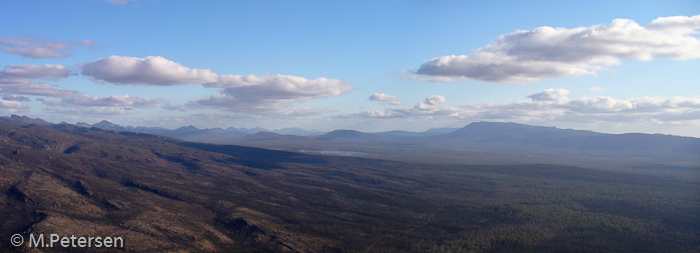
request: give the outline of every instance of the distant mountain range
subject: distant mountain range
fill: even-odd
[[[200,129],[191,125],[182,127],[172,130],[159,127],[144,127],[122,126],[104,120],[91,125],[83,122],[75,124],[83,127],[94,127],[107,130],[118,131],[124,131],[142,133],[146,133],[171,137],[189,141],[212,142],[219,141],[227,141],[233,138],[245,136],[261,132],[272,132],[280,134],[307,135],[316,134],[321,132],[314,130],[307,130],[299,128],[286,128],[273,130],[269,130],[264,128],[235,128],[231,127],[224,129],[220,128]]]
[[[590,131],[565,129],[511,123],[489,122],[474,122],[462,128],[447,128],[433,129],[423,132],[392,131],[376,133],[365,133],[353,130],[337,130],[326,133],[305,130],[300,128],[287,128],[278,130],[234,128],[223,128],[201,129],[191,126],[184,126],[173,130],[157,127],[143,127],[119,126],[106,120],[95,124],[78,123],[77,126],[96,128],[121,132],[133,132],[165,136],[187,141],[220,144],[231,144],[293,151],[298,150],[322,150],[349,151],[366,153],[368,157],[405,160],[417,159],[422,162],[426,159],[438,162],[446,162],[441,159],[440,155],[450,156],[450,159],[463,159],[459,162],[471,160],[478,162],[499,163],[522,162],[551,162],[567,164],[577,158],[584,157],[599,157],[609,159],[624,158],[633,160],[640,159],[666,161],[700,161],[700,139],[696,138],[657,134],[607,134]],[[46,121],[13,115],[9,119],[26,124],[50,124]]]
[[[245,128],[236,128],[230,127],[225,129],[219,128],[214,128],[200,129],[191,125],[178,128],[173,130],[160,127],[144,127],[122,126],[104,120],[93,125],[82,122],[77,123],[76,125],[89,128],[94,127],[107,130],[146,133],[171,137],[183,140],[190,141],[208,142],[217,143],[230,143],[239,139],[245,141],[247,140],[283,138],[282,135],[306,136],[312,136],[324,138],[354,138],[360,135],[364,135],[369,138],[374,138],[378,135],[384,136],[405,137],[413,137],[437,135],[452,132],[459,128],[436,128],[423,132],[393,131],[369,134],[351,130],[338,130],[325,134],[317,130],[308,130],[296,127],[271,130],[258,127],[249,129]],[[13,115],[14,118],[21,118],[28,123],[31,118]],[[38,118],[38,121],[46,122]],[[278,135],[270,135],[271,132]],[[239,138],[248,136],[250,138]]]
[[[468,125],[463,128],[436,138],[452,143],[495,144],[536,146],[560,149],[567,148],[585,150],[644,150],[656,152],[680,152],[695,153],[700,150],[698,144],[699,138],[675,136],[671,135],[630,133],[624,134],[607,134],[590,131],[563,129],[552,127],[533,126],[514,123],[477,122]]]

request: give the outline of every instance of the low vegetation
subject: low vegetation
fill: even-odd
[[[254,252],[262,251],[337,252],[387,252],[580,251],[677,252],[700,251],[700,182],[697,167],[645,167],[650,173],[635,173],[546,164],[504,165],[459,165],[390,161],[351,157],[312,155],[237,146],[192,143],[146,134],[122,133],[70,125],[22,125],[7,119],[0,119],[0,199],[0,238],[29,233],[123,236],[126,251],[165,251],[169,250]],[[0,245],[0,251],[15,250],[4,238]],[[665,176],[679,171],[692,176],[686,177]]]

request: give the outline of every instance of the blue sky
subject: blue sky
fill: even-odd
[[[121,125],[176,127],[190,124],[199,127],[263,127],[268,128],[299,127],[324,131],[344,128],[370,132],[392,130],[424,131],[436,127],[460,127],[475,121],[500,121],[600,131],[610,133],[639,132],[699,136],[700,116],[700,38],[700,2],[694,1],[435,1],[197,1],[163,1],[159,0],[87,1],[0,1],[0,23],[6,24],[0,32],[0,112],[5,115],[17,114],[57,121],[94,123],[105,119]]]

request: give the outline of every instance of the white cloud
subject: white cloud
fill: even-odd
[[[681,34],[691,34],[697,32],[694,30],[700,29],[700,14],[692,17],[682,16],[661,17],[651,22],[646,28],[652,30],[664,32],[668,33]]]
[[[36,99],[49,106],[46,111],[65,114],[78,114],[82,113],[93,115],[103,114],[114,115],[122,115],[134,113],[133,108],[118,108],[122,107],[132,107],[143,108],[167,101],[160,99],[146,99],[124,95],[97,97],[78,94],[78,92],[35,81],[36,79],[53,80],[70,76],[72,73],[70,69],[61,65],[38,65],[24,64],[16,66],[8,64],[0,73],[0,92],[3,96],[3,100],[0,100],[0,108],[29,109],[27,105],[19,103],[29,101],[28,95],[44,97],[51,97],[60,98],[60,100],[47,100],[43,98]],[[103,107],[101,108],[89,108],[91,107]]]
[[[3,108],[22,109],[28,109],[29,107],[28,105],[21,103],[17,101],[11,101],[0,99],[0,107]]]
[[[313,79],[288,75],[269,75],[261,76],[249,75],[245,76],[237,75],[222,75],[217,83],[213,83],[205,84],[206,87],[218,87],[222,88],[222,93],[237,96],[239,100],[291,100],[296,101],[314,98],[333,97],[341,95],[352,89],[352,85],[336,79],[321,78]]]
[[[192,99],[186,105],[176,105],[166,104],[164,108],[172,110],[184,110],[203,107],[216,108],[228,111],[255,113],[274,113],[284,115],[307,115],[323,113],[327,110],[295,107],[291,104],[311,99],[341,96],[353,88],[353,85],[339,80],[322,77],[314,79],[288,75],[267,75],[263,76],[249,75],[220,75],[207,69],[192,69],[175,62],[159,56],[150,56],[143,58],[120,56],[111,56],[97,61],[80,64],[83,75],[88,76],[98,82],[109,82],[121,85],[156,85],[161,86],[191,84],[201,84],[205,87],[220,89],[218,93],[206,98]]]
[[[392,105],[402,105],[402,103],[396,101],[397,97],[396,95],[390,95],[383,93],[373,93],[369,98],[370,101],[377,101],[384,102],[388,103]]]
[[[424,117],[431,117],[435,116],[439,117],[443,117],[447,116],[452,117],[456,117],[460,116],[459,112],[460,110],[456,108],[445,107],[443,106],[446,100],[445,97],[438,95],[431,95],[422,102],[418,103],[412,107],[392,108],[381,110],[373,110],[356,113],[345,114],[340,117],[380,118],[401,118]]]
[[[132,108],[112,107],[87,107],[67,109],[63,108],[53,107],[47,107],[42,110],[47,112],[54,113],[70,115],[78,115],[82,116],[87,115],[103,116],[108,115],[127,115],[136,113]]]
[[[78,92],[61,88],[56,86],[43,83],[34,82],[30,80],[22,79],[16,79],[9,82],[4,82],[7,80],[0,80],[0,94],[9,95],[31,95],[38,96],[61,97],[72,96]]]
[[[415,109],[424,110],[435,110],[440,109],[445,102],[446,101],[445,97],[437,95],[432,95],[428,97],[423,101],[424,102],[419,103],[414,106]]]
[[[9,100],[2,98],[4,99],[0,99],[0,113],[5,114],[26,113],[30,108],[29,106],[18,101]]]
[[[36,96],[59,97],[64,97],[73,95],[79,93],[76,91],[68,90],[52,85],[25,80],[15,80],[12,82],[3,82],[3,80],[0,80],[0,93],[7,95],[29,95]]]
[[[323,78],[309,79],[302,77],[287,75],[267,75],[263,76],[249,75],[220,75],[207,69],[189,68],[175,62],[159,56],[151,56],[142,58],[119,56],[111,56],[106,58],[78,65],[82,68],[82,74],[89,77],[98,82],[109,82],[121,85],[151,85],[162,86],[192,84],[201,84],[205,87],[220,89],[218,93],[206,98],[192,99],[185,105],[167,105],[163,108],[174,110],[184,110],[203,107],[216,108],[229,111],[256,113],[275,113],[285,115],[302,115],[323,113],[327,110],[295,107],[291,104],[311,99],[333,97],[345,94],[353,88],[351,84],[335,79]]]
[[[0,73],[0,94],[7,96],[16,96],[31,95],[57,97],[64,97],[73,95],[78,93],[76,91],[68,90],[44,83],[35,82],[34,79],[56,80],[56,79],[68,77],[71,73],[70,69],[61,65],[39,65],[23,64],[21,65],[7,65]]]
[[[62,65],[56,65],[48,64],[42,65],[24,64],[19,65],[7,65],[0,74],[0,78],[24,78],[33,79],[56,80],[56,79],[68,77],[71,73],[70,69]]]
[[[609,97],[604,96],[602,97],[591,97],[593,98],[586,97],[575,100],[569,103],[570,108],[574,111],[585,112],[617,112],[625,110],[629,110],[635,108],[635,104],[631,101],[625,100],[619,100]]]
[[[0,99],[0,113],[4,114],[27,113],[30,108],[28,105],[21,103],[17,101],[9,101],[4,99]]]
[[[120,106],[141,107],[139,108],[148,107],[160,103],[164,103],[164,99],[146,99],[125,95],[117,95],[101,97],[82,95],[77,95],[63,98],[59,101],[44,101],[44,104],[55,106],[93,106],[109,106],[111,107]]]
[[[700,28],[700,15],[689,17],[683,16],[659,18],[644,27],[631,20],[625,19],[615,19],[612,23],[571,29],[564,28],[542,27],[531,30],[522,30],[500,37],[493,43],[476,50],[474,56],[460,55],[448,55],[428,60],[412,73],[425,76],[451,78],[463,78],[506,83],[522,83],[546,78],[561,77],[571,77],[583,75],[595,75],[598,71],[621,63],[621,59],[644,61],[652,60],[657,57],[664,57],[677,60],[694,59],[700,58],[700,39],[694,36]]]
[[[12,101],[22,101],[26,102],[31,100],[25,95],[20,95],[10,94],[8,95],[3,96],[3,100]]]
[[[208,69],[191,69],[175,62],[159,56],[150,56],[143,58],[120,56],[113,55],[106,58],[99,59],[95,61],[79,64],[82,69],[82,74],[91,78],[97,82],[108,82],[120,85],[154,85],[163,86],[189,84],[200,84],[204,83],[217,82],[218,75],[212,72]]]
[[[23,56],[37,59],[46,58],[64,58],[70,56],[77,46],[83,46],[91,48],[101,47],[90,40],[66,42],[52,40],[48,40],[38,37],[22,37],[20,38],[5,38],[0,40],[0,49],[7,53],[17,54]]]
[[[561,102],[565,102],[569,100],[570,91],[569,91],[565,89],[546,89],[546,90],[540,93],[536,93],[528,96],[530,98],[534,101],[546,101]]]
[[[690,121],[700,121],[700,97],[646,97],[627,99],[617,99],[605,96],[570,99],[570,91],[563,89],[550,89],[528,96],[532,101],[523,101],[500,103],[477,103],[451,107],[444,106],[445,98],[441,96],[430,96],[424,101],[411,107],[381,109],[341,115],[340,118],[402,118],[406,119],[427,117],[433,120],[470,122],[468,121],[511,121],[538,124],[557,122],[567,124],[605,122],[623,122],[627,124],[651,122],[675,124]]]
[[[272,113],[286,115],[307,115],[324,113],[327,110],[293,107],[292,103],[301,102],[310,99],[339,96],[351,90],[353,85],[334,79],[323,78],[309,79],[301,77],[285,75],[272,75],[260,76],[250,75],[246,76],[234,75],[222,75],[218,83],[205,84],[206,87],[219,87],[221,92],[206,98],[190,100],[189,106],[194,107],[200,106],[217,108],[229,111],[256,113]]]

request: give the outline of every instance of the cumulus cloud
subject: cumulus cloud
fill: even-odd
[[[220,75],[207,69],[189,68],[178,63],[159,56],[150,56],[143,58],[120,56],[111,56],[96,61],[79,64],[82,69],[82,74],[89,77],[97,82],[108,82],[120,85],[150,85],[163,86],[193,84],[200,84],[206,87],[219,89],[219,93],[200,99],[192,99],[185,105],[175,105],[165,104],[165,109],[184,111],[191,108],[216,108],[231,111],[258,113],[262,112],[289,115],[302,115],[323,113],[327,110],[298,107],[292,107],[293,103],[302,102],[306,100],[338,96],[346,93],[354,87],[350,84],[336,79],[323,78],[309,79],[302,77],[287,75],[274,75],[268,74],[263,76],[249,75]]]
[[[565,28],[541,27],[530,30],[520,30],[498,38],[494,43],[475,50],[474,56],[460,55],[448,55],[427,60],[416,70],[411,73],[423,76],[453,78],[462,78],[505,83],[522,83],[546,78],[561,77],[573,77],[583,75],[595,75],[598,71],[614,65],[620,64],[622,59],[641,61],[652,60],[658,56],[677,60],[694,59],[700,58],[700,39],[694,36],[700,28],[700,15],[690,17],[682,16],[658,18],[646,26],[642,26],[632,20],[624,19],[614,19],[612,23],[569,29]]]
[[[459,109],[455,108],[445,107],[443,106],[446,100],[445,97],[438,95],[431,95],[421,102],[416,104],[412,107],[391,108],[382,110],[373,110],[356,113],[346,114],[340,117],[355,117],[378,118],[406,118],[417,117],[450,116],[452,117],[459,116]]]
[[[11,114],[25,112],[30,108],[28,105],[21,103],[17,101],[8,100],[4,99],[0,99],[0,113],[7,114]]]
[[[208,69],[191,69],[175,62],[159,56],[150,56],[143,58],[120,56],[113,55],[106,58],[99,59],[95,61],[79,64],[78,66],[82,68],[82,74],[91,78],[95,81],[100,83],[104,81],[120,85],[156,85],[163,86],[189,84],[200,84],[204,83],[217,82],[218,75],[212,72]]]
[[[288,75],[269,75],[261,76],[249,75],[245,76],[237,75],[222,75],[217,83],[209,83],[204,85],[207,87],[218,87],[222,88],[222,93],[230,95],[236,95],[238,99],[247,100],[292,100],[294,101],[325,97],[333,97],[341,95],[352,89],[352,85],[336,79],[321,78],[313,79]]]
[[[29,107],[28,105],[21,103],[17,101],[10,101],[2,99],[0,99],[0,108],[22,109],[28,109]]]
[[[617,112],[625,110],[630,110],[636,107],[633,101],[623,100],[618,100],[611,97],[604,96],[602,97],[586,97],[575,100],[570,102],[568,106],[574,111],[585,112]]]
[[[234,75],[224,75],[219,78],[219,82],[206,84],[205,87],[220,87],[220,92],[207,98],[197,99],[191,99],[188,104],[195,107],[199,106],[210,107],[231,111],[258,113],[274,113],[288,115],[306,115],[323,113],[325,110],[292,107],[292,103],[305,101],[310,99],[339,96],[352,89],[352,85],[336,79],[321,78],[313,79],[308,79],[301,77],[285,75],[272,75],[260,76],[250,75],[246,76]]]
[[[83,46],[91,48],[101,47],[100,46],[89,40],[65,42],[49,40],[39,37],[23,37],[19,38],[5,38],[0,40],[0,49],[7,53],[17,54],[23,56],[37,59],[46,58],[64,58],[70,56],[78,46]]]
[[[220,75],[207,69],[189,68],[178,63],[159,56],[150,56],[143,58],[120,56],[112,56],[95,61],[79,64],[82,69],[82,74],[89,77],[97,82],[108,82],[120,85],[150,85],[163,86],[193,84],[200,84],[206,87],[219,89],[219,93],[200,99],[191,99],[187,105],[167,105],[163,108],[174,110],[184,110],[203,107],[218,108],[223,110],[255,113],[266,112],[273,112],[288,115],[301,115],[326,112],[325,110],[296,107],[292,107],[292,103],[300,102],[311,99],[339,96],[349,91],[354,87],[350,84],[336,79],[323,78],[309,79],[302,77],[287,75]]]
[[[443,104],[444,104],[446,100],[445,97],[438,95],[432,95],[428,97],[423,101],[424,102],[419,103],[414,106],[415,109],[424,110],[435,110],[441,108]]]
[[[546,89],[546,90],[540,93],[536,93],[528,96],[530,98],[534,101],[546,101],[561,102],[565,102],[569,100],[570,91],[569,91],[565,89]]]
[[[384,102],[388,103],[392,105],[402,105],[402,103],[396,101],[397,97],[396,95],[390,95],[383,93],[373,93],[369,98],[370,101],[377,101]]]

